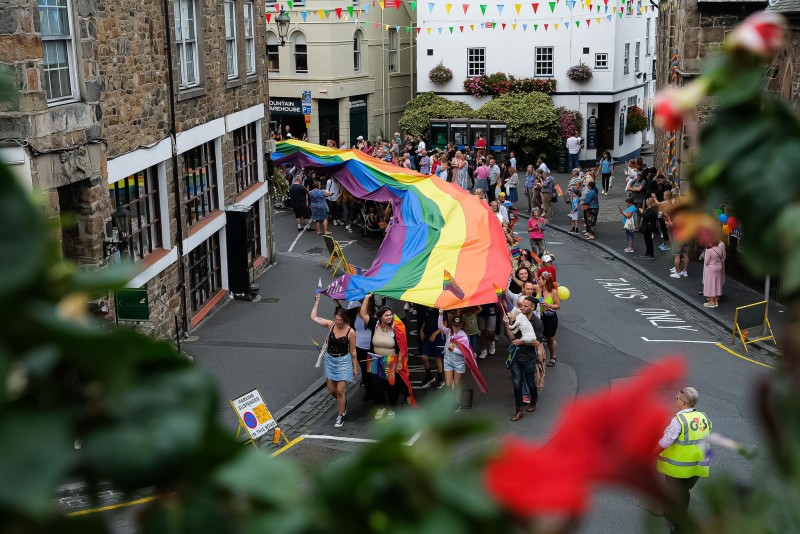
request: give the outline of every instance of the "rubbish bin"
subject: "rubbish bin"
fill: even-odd
[[[558,152],[557,167],[558,171],[562,173],[569,173],[568,164],[569,158],[567,150],[563,149]]]

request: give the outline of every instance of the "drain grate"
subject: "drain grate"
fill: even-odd
[[[278,303],[280,300],[280,298],[274,297],[263,297],[257,302],[264,303]]]
[[[471,389],[462,389],[461,394],[461,403],[462,409],[471,409],[473,402],[474,390],[470,388]]]

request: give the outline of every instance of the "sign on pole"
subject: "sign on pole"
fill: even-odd
[[[304,90],[302,93],[301,100],[302,110],[306,126],[309,126],[311,122],[311,116],[312,96],[310,90]]]
[[[146,289],[119,289],[114,292],[115,298],[115,310],[117,321],[130,321],[145,322],[150,320],[150,311],[149,307],[148,294]]]
[[[270,430],[276,427],[277,423],[270,412],[267,408],[258,390],[254,389],[229,402],[239,416],[240,427],[245,429],[250,437],[253,441],[263,436]]]

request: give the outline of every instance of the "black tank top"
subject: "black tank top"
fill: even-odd
[[[332,328],[329,333],[328,344],[328,353],[332,356],[341,356],[348,353],[350,345],[348,336],[351,328],[349,328],[345,335],[340,338],[336,338]]]

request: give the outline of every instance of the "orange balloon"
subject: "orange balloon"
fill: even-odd
[[[725,235],[729,235],[731,233],[731,229],[727,224],[723,224],[725,225],[722,225],[722,230]]]

